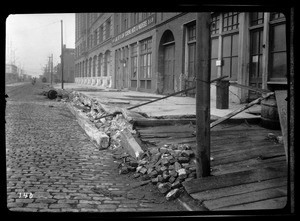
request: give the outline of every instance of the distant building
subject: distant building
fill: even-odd
[[[161,12],[157,13],[82,13],[76,14],[75,62],[76,74],[75,82],[81,84],[88,84],[120,89],[125,88],[153,93],[169,94],[195,85],[196,67],[196,13],[170,13]],[[249,86],[271,90],[287,88],[287,60],[286,19],[283,13],[276,12],[211,12],[211,54],[210,61],[211,79],[223,76],[229,76],[230,81]],[[259,94],[232,86],[230,86],[229,98],[232,102],[241,103],[255,99]],[[211,98],[216,100],[216,86],[211,84]],[[186,95],[194,96],[196,91],[191,91]]]
[[[6,64],[5,73],[5,82],[7,83],[11,83],[18,82],[19,80],[18,67],[16,65],[12,64]]]
[[[64,65],[63,74],[64,82],[70,83],[74,83],[75,81],[75,75],[74,77],[75,71],[75,49],[70,48],[66,48],[66,45],[64,45],[63,49],[63,53],[64,57],[63,60]],[[54,75],[56,71],[56,75],[53,80],[59,82],[61,82],[61,64],[59,63],[58,65],[54,67]]]

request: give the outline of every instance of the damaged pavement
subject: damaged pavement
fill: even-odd
[[[178,199],[185,209],[189,210],[196,205],[191,199],[187,200],[187,196],[182,185],[182,182],[196,178],[196,170],[194,156],[194,152],[190,146],[186,144],[178,145],[170,145],[166,144],[160,147],[148,147],[142,144],[138,137],[138,135],[133,126],[133,119],[150,119],[145,113],[140,113],[132,111],[116,106],[103,104],[94,99],[92,99],[79,92],[56,89],[57,93],[56,98],[49,97],[49,93],[54,91],[52,90],[42,93],[49,98],[64,102],[76,118],[79,124],[99,150],[108,149],[112,151],[114,160],[118,165],[118,172],[120,176],[129,175],[138,182],[133,184],[134,187],[129,186],[129,188],[135,188],[147,185],[153,185],[158,192],[164,195],[167,201]],[[204,210],[198,204],[197,210]],[[135,197],[138,193],[134,193],[131,197]],[[192,205],[187,207],[187,201]],[[181,203],[184,198],[185,203]]]

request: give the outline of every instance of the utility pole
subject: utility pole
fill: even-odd
[[[52,87],[53,79],[53,54],[51,54],[51,65],[50,63],[51,67],[51,85]]]
[[[64,65],[63,58],[63,51],[64,53],[63,49],[64,51],[63,44],[63,20],[61,20],[61,76],[62,74],[61,79],[61,85],[62,89],[64,89],[63,76],[63,69]]]
[[[195,156],[196,156],[196,172],[198,178],[208,176],[210,175],[210,59],[209,61],[210,55],[210,13],[197,13],[196,26],[196,140],[197,144]]]

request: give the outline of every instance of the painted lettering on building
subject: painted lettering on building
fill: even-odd
[[[134,27],[131,28],[120,34],[114,38],[113,37],[112,43],[115,43],[121,40],[126,37],[131,35],[137,32],[154,23],[154,15],[151,16],[139,24],[134,26]]]

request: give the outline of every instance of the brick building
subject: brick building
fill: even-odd
[[[75,83],[88,84],[120,89],[125,88],[153,93],[169,94],[195,85],[196,31],[196,13],[170,13],[160,12],[158,13],[80,13],[76,15],[75,69],[76,74]],[[230,77],[230,81],[270,90],[287,88],[286,19],[282,13],[256,12],[246,13],[240,12],[211,13],[211,79],[226,75]],[[234,102],[242,103],[253,99],[259,95],[230,85],[229,99]],[[216,99],[216,87],[211,85],[211,97]],[[190,91],[187,96],[194,96],[195,91]]]

